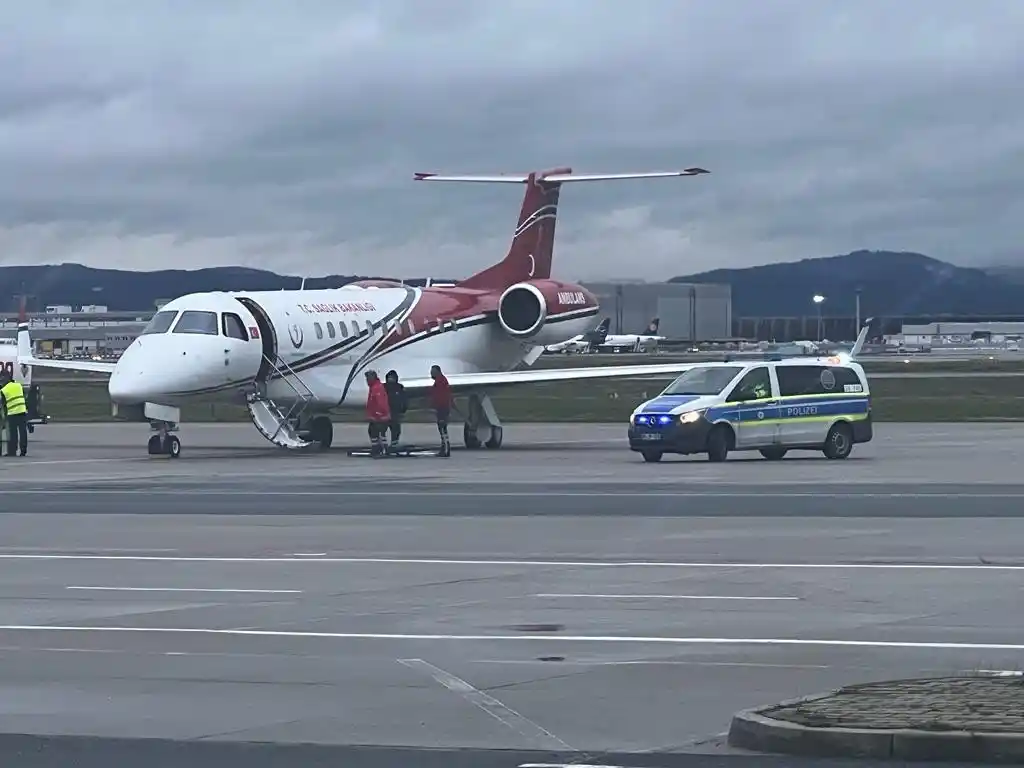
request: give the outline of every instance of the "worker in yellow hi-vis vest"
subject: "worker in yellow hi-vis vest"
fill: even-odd
[[[0,376],[0,395],[6,417],[7,434],[7,457],[16,455],[25,456],[27,452],[28,433],[27,424],[27,407],[24,390],[21,384],[13,379],[5,370]]]

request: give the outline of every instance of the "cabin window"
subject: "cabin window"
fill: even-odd
[[[348,337],[349,333],[347,325],[344,321],[339,321],[338,325],[340,334],[344,337]]]
[[[410,318],[407,323],[409,332],[411,335],[416,333],[415,332],[415,325],[412,319]]]
[[[335,328],[333,322],[329,321],[326,323],[328,335],[332,340],[336,337],[336,333]]]
[[[319,322],[314,322],[314,328],[317,339],[323,339],[323,331],[321,326]]]
[[[206,311],[184,311],[174,328],[173,333],[211,335],[215,336],[219,334],[217,313]]]
[[[224,336],[245,341],[249,341],[247,331],[241,319],[238,315],[231,313],[224,313],[222,321],[222,328]]]
[[[151,319],[139,335],[160,334],[166,333],[170,328],[174,320],[178,313],[176,310],[173,311],[168,310],[164,311],[158,311]]]

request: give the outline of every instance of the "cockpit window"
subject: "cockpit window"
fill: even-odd
[[[158,311],[151,319],[142,331],[140,335],[156,334],[162,334],[167,332],[170,328],[178,312],[169,310],[165,311]]]
[[[184,311],[172,332],[179,333],[213,335],[218,335],[218,320],[216,312],[202,311]]]

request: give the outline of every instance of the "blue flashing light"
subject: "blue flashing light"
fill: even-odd
[[[663,426],[671,424],[674,418],[671,414],[641,414],[635,417],[635,423],[640,426],[654,426],[658,425]]]

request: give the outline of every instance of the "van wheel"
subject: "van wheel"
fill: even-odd
[[[831,460],[846,459],[850,454],[853,447],[853,433],[849,424],[845,422],[839,422],[832,427],[827,436],[823,451],[824,455]]]
[[[710,432],[707,442],[707,449],[709,461],[716,462],[721,462],[726,460],[729,451],[732,445],[733,434],[729,428],[724,426],[717,426]]]
[[[787,449],[776,447],[760,449],[760,453],[765,459],[774,461],[777,460],[781,460],[787,453]]]
[[[655,450],[646,450],[641,452],[645,462],[652,463],[660,462],[663,456],[663,452]]]

